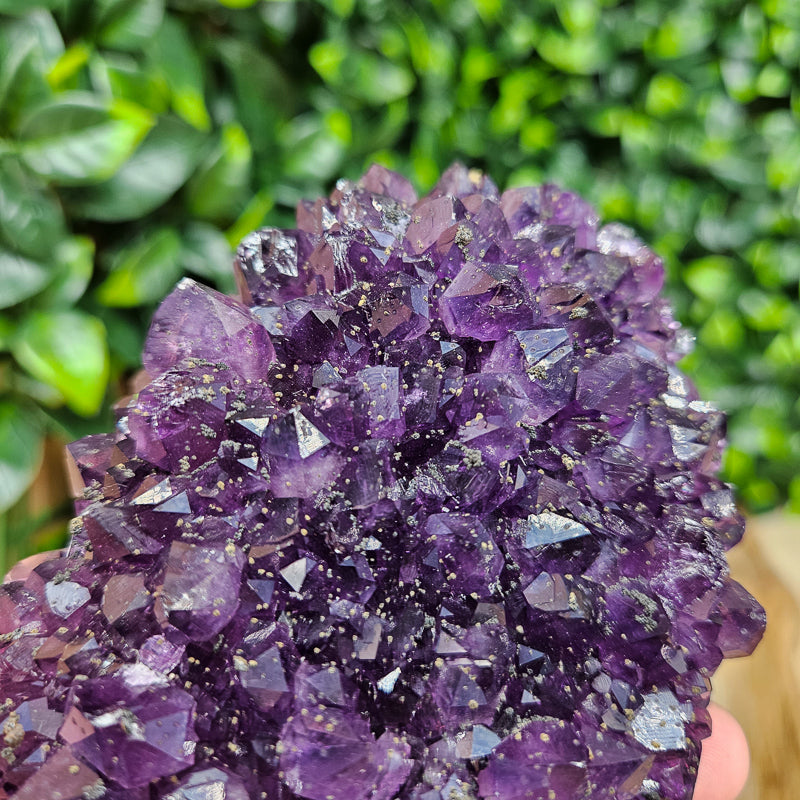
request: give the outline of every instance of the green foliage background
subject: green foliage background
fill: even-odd
[[[705,394],[731,413],[725,478],[739,483],[743,505],[756,512],[786,501],[800,510],[800,68],[800,4],[793,0],[491,0],[276,2],[244,0],[0,0],[0,513],[0,551],[11,560],[62,535],[66,503],[30,517],[23,497],[39,466],[45,434],[71,438],[111,427],[110,405],[138,363],[142,340],[154,306],[184,272],[229,292],[231,249],[246,232],[263,224],[290,225],[297,199],[328,191],[337,176],[358,177],[373,159],[406,173],[425,191],[454,158],[485,169],[501,187],[550,180],[580,191],[596,204],[604,218],[626,221],[654,246],[666,261],[671,294],[681,319],[698,332],[697,349],[683,364]]]

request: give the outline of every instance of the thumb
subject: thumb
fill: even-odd
[[[741,727],[731,714],[715,704],[711,704],[709,708],[712,720],[712,735],[703,742],[700,762],[694,796],[694,800],[734,800],[744,787],[749,770],[749,752],[746,739]]]

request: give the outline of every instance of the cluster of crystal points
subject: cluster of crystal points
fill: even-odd
[[[115,433],[87,437],[68,448],[83,485],[68,549],[18,565],[0,590],[1,796],[27,800],[293,800],[391,800],[690,798],[702,739],[709,734],[709,678],[723,657],[750,653],[764,628],[763,610],[728,574],[724,553],[743,533],[729,488],[714,477],[723,444],[724,420],[673,366],[688,343],[660,293],[663,265],[626,227],[605,225],[582,199],[549,185],[499,192],[488,178],[456,164],[422,200],[403,177],[373,166],[357,184],[341,181],[329,199],[299,205],[297,230],[262,229],[243,240],[235,262],[243,303],[184,279],[157,311],[144,352],[148,384],[120,408]]]

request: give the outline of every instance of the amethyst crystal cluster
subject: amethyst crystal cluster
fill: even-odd
[[[714,477],[723,444],[724,421],[674,366],[688,342],[661,297],[662,263],[626,227],[605,225],[581,198],[548,185],[499,193],[488,177],[455,165],[422,200],[399,175],[373,166],[358,183],[340,182],[329,199],[299,205],[297,230],[262,229],[242,241],[236,263],[241,302],[184,279],[156,312],[143,357],[150,382],[120,409],[115,433],[87,437],[68,448],[83,485],[68,549],[16,567],[0,590],[1,796],[27,800],[208,800],[391,800],[690,798],[702,740],[709,732],[709,678],[723,657],[750,653],[764,626],[763,610],[728,574],[725,554],[744,529],[728,487]]]

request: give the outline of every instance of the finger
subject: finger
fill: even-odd
[[[13,566],[2,580],[2,582],[19,581],[17,580],[25,581],[28,577],[37,566],[44,562],[59,557],[62,551],[54,550],[32,555],[20,561]]]
[[[734,800],[744,787],[749,770],[749,752],[745,735],[737,721],[730,713],[718,706],[711,704],[709,708],[712,720],[712,735],[702,743],[702,752],[694,796],[694,800]]]

